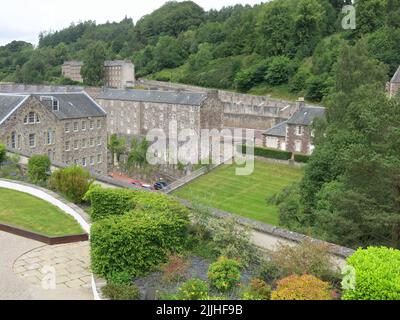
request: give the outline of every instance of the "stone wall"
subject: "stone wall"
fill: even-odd
[[[297,131],[297,127],[299,126],[294,125],[290,125],[288,124],[287,130],[286,149],[287,151],[295,153],[311,154],[311,148],[310,141],[312,141],[311,132],[311,127],[307,126],[303,126],[303,134],[298,136]],[[301,144],[301,150],[296,150],[296,141],[299,141]]]

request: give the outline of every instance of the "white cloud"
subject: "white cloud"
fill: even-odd
[[[76,22],[88,20],[94,20],[98,23],[103,23],[107,21],[120,21],[126,16],[131,17],[136,21],[145,14],[149,14],[167,1],[165,0],[147,0],[143,1],[121,0],[106,1],[102,0],[13,0],[1,5],[0,14],[0,45],[3,45],[13,40],[24,40],[33,43],[37,42],[38,36],[41,31],[58,30],[69,26],[71,22]],[[212,9],[219,9],[225,6],[240,4],[254,4],[264,2],[259,0],[195,0],[195,2],[207,10]]]

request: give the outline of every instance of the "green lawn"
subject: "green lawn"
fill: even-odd
[[[266,199],[280,192],[287,186],[300,180],[303,174],[303,170],[301,169],[282,164],[274,164],[256,160],[254,173],[250,176],[236,176],[235,171],[236,165],[228,165],[220,167],[208,174],[198,179],[175,192],[175,196],[239,215],[273,225],[279,225],[278,211],[277,207],[267,204]]]
[[[50,237],[80,234],[84,233],[79,224],[70,216],[51,204],[28,194],[6,189],[0,188],[0,223],[6,224],[42,234]]]

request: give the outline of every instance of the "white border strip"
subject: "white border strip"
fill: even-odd
[[[0,187],[17,191],[29,194],[45,201],[52,204],[60,209],[64,212],[73,217],[88,234],[90,234],[90,226],[77,212],[67,205],[46,193],[42,191],[35,188],[19,184],[6,181],[0,181]]]

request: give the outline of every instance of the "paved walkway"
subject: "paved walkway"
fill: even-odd
[[[80,243],[56,246],[48,246],[38,242],[2,232],[0,232],[0,300],[89,300],[93,299],[91,287],[91,279],[89,269],[89,244],[85,242]]]

